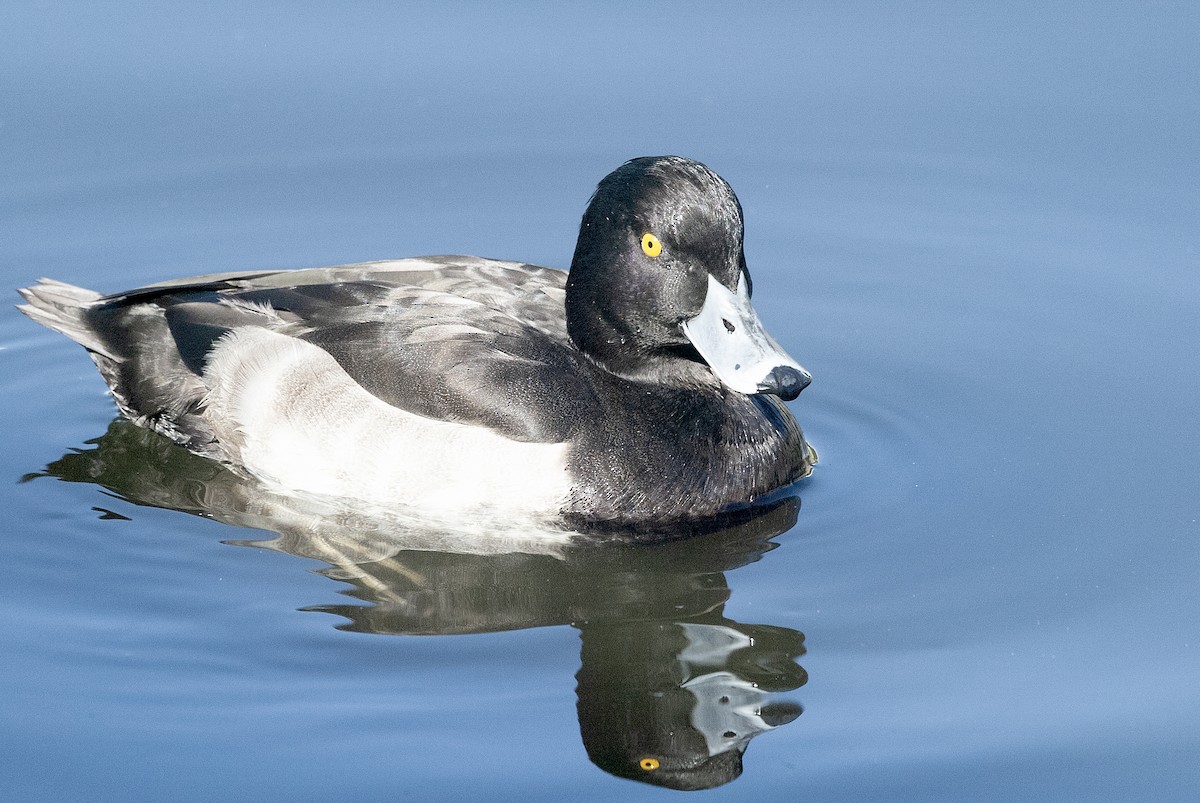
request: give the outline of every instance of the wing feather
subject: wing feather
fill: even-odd
[[[90,319],[103,343],[126,339],[134,321],[162,321],[144,330],[161,341],[168,332],[169,342],[121,348],[121,370],[127,387],[151,381],[151,356],[173,344],[167,357],[175,367],[170,385],[141,394],[154,405],[153,415],[163,415],[162,396],[185,384],[192,388],[186,406],[191,415],[203,411],[197,393],[209,352],[224,334],[243,327],[259,327],[301,339],[325,349],[358,384],[387,404],[431,418],[486,426],[516,441],[564,442],[579,422],[598,408],[582,356],[573,348],[566,332],[563,305],[565,272],[535,266],[470,257],[430,257],[297,271],[214,275],[141,288],[101,299]],[[137,412],[138,394],[130,393],[126,404]],[[213,437],[206,427],[200,437]],[[201,428],[189,418],[187,427]],[[194,378],[184,383],[181,372]]]

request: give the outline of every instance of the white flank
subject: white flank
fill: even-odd
[[[565,465],[566,445],[514,442],[487,428],[429,419],[390,406],[360,387],[327,352],[305,341],[251,326],[235,330],[218,343],[205,372],[209,418],[234,425],[240,438],[240,453],[230,456],[260,479],[286,489],[359,499],[383,505],[408,505],[436,512],[459,512],[482,508],[511,513],[556,513],[570,490]]]

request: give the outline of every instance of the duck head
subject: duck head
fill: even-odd
[[[584,214],[567,284],[566,311],[569,334],[577,347],[611,373],[636,381],[649,381],[676,387],[701,387],[721,384],[743,394],[768,393],[792,400],[811,382],[811,376],[768,335],[750,303],[752,286],[743,251],[743,218],[740,204],[729,184],[699,162],[677,156],[635,158],[602,179]]]

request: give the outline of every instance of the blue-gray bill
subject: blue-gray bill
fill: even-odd
[[[704,304],[699,314],[681,324],[685,335],[719,379],[731,389],[746,394],[769,393],[791,401],[811,382],[811,375],[781,348],[766,331],[751,304],[744,274],[739,280],[736,292],[732,292],[710,275]]]

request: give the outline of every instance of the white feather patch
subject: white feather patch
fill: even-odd
[[[208,417],[235,426],[240,436],[240,453],[230,456],[260,479],[283,488],[360,499],[384,505],[402,504],[439,512],[485,507],[499,512],[554,513],[561,509],[571,485],[566,470],[566,445],[513,442],[490,429],[425,418],[388,405],[359,386],[325,350],[301,340],[253,326],[234,330],[216,345],[206,369]]]
[[[477,327],[463,324],[434,324],[416,329],[404,341],[410,344],[470,338],[477,338],[481,336],[488,336],[487,332]]]

